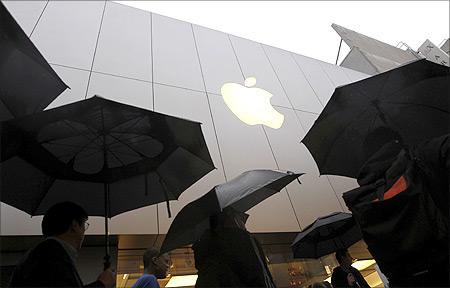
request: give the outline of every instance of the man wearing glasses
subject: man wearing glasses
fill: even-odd
[[[342,249],[335,252],[336,261],[341,265],[333,269],[331,280],[332,286],[335,288],[347,287],[370,288],[369,284],[365,280],[364,278],[358,270],[351,266],[353,259],[350,255],[346,249]]]
[[[87,214],[83,208],[76,204],[71,202],[61,202],[53,206],[45,213],[41,225],[43,235],[46,239],[31,249],[17,265],[12,277],[10,287],[84,287],[75,265],[78,252],[82,245],[85,233],[89,226]],[[114,286],[115,282],[115,277],[111,270],[107,269],[99,275],[97,281],[86,286],[91,287],[102,287],[109,288]]]

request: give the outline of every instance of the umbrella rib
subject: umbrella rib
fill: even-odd
[[[4,100],[0,98],[0,100],[3,104],[3,105],[10,114],[11,115],[14,117],[16,117],[14,113],[12,113],[12,111],[8,105],[6,104]],[[2,93],[3,95],[3,92]]]
[[[141,137],[144,135],[142,135],[136,134],[129,138],[118,138],[124,141],[126,141]],[[115,134],[119,134],[124,135],[131,134],[133,133],[122,133],[110,132],[110,135]]]
[[[107,149],[111,155],[113,155],[116,160],[120,162],[122,166],[125,166],[124,162],[112,151],[108,148]]]
[[[59,146],[70,147],[75,148],[79,148],[85,146],[83,145],[77,145],[64,143],[52,142],[53,141],[54,141],[56,140],[51,140],[51,141],[51,142],[44,143],[45,144]]]
[[[88,158],[92,156],[93,155],[97,154],[100,151],[96,151],[94,152],[93,152],[82,157],[78,157],[77,160],[80,160]],[[67,156],[71,156],[72,155],[71,153],[67,153],[67,154],[60,155],[59,158],[63,158]]]
[[[110,134],[110,137],[114,138],[116,140],[120,143],[121,143],[133,151],[140,156],[144,158],[148,158],[147,157],[135,149],[127,143],[122,141],[116,137]]]
[[[78,133],[81,133],[78,135],[82,135],[85,136],[88,140],[92,140],[87,136],[87,133],[82,133],[84,132],[80,131],[74,127],[74,126],[70,124],[68,120],[63,120],[63,122],[73,130]],[[85,128],[86,126],[89,130],[89,126],[85,125]]]
[[[70,135],[62,137],[55,138],[46,140],[40,143],[50,142],[59,140],[69,138],[80,136],[84,136],[85,137],[89,140],[92,140],[87,136],[88,134],[87,132],[83,132],[78,130],[69,123],[68,120],[63,120],[64,124],[65,124],[75,132],[78,134],[74,135]],[[91,129],[90,132],[95,134]],[[85,125],[85,127],[89,129],[89,127]]]
[[[382,93],[379,94],[383,96],[382,97],[382,98],[387,99],[398,92],[403,90],[406,89],[402,87],[390,93],[383,95],[382,95]],[[430,79],[431,78],[424,78],[426,79],[422,79],[419,81],[414,83],[413,85],[416,85],[420,83]],[[384,83],[385,83],[383,87],[384,90],[384,86],[387,84],[388,80],[387,78]],[[380,98],[378,98],[378,100],[382,100],[380,95]],[[391,77],[392,73],[391,75],[390,73],[388,77]],[[432,77],[431,79],[433,79]]]
[[[135,136],[128,138],[124,138],[116,137],[119,139],[123,141],[125,141],[140,137],[145,136],[150,137],[155,140],[157,139],[153,136],[153,135],[149,133],[150,134],[136,134]],[[113,131],[115,132],[110,132],[109,136],[110,135],[114,134],[127,135],[131,134],[133,133],[125,132],[117,132]],[[139,141],[137,142],[134,143],[139,143]],[[145,141],[140,141],[142,142],[144,142]]]
[[[121,123],[120,123],[114,127],[111,131],[114,131],[114,133],[120,133],[121,132],[116,132],[113,130],[115,129],[117,129],[121,126],[125,124],[130,122],[131,121],[135,120],[135,122],[129,127],[126,129],[128,130],[134,127],[135,126],[147,116],[145,115],[138,115],[140,116],[132,119],[128,119],[125,121]]]
[[[43,194],[40,198],[40,201],[37,201],[37,205],[35,206],[31,215],[36,215],[36,212],[41,204],[43,199],[46,197],[49,192],[51,187],[55,181],[56,179],[53,177],[48,177],[52,179],[52,181],[51,185],[49,185],[48,189]]]
[[[369,128],[366,134],[369,134],[372,130],[375,125],[376,120],[378,119],[378,115],[376,114],[374,114],[374,119],[373,117],[372,123]]]
[[[83,150],[97,139],[101,136],[99,135],[98,135],[89,142],[85,145],[80,148],[76,153],[72,154],[73,153],[67,154],[66,155],[73,155],[72,159],[73,158],[76,158]],[[61,155],[64,156],[65,156],[65,155]],[[93,155],[92,153],[91,155]]]
[[[396,102],[384,101],[380,103],[387,104],[391,104],[404,105],[408,105],[419,106],[429,108],[433,110],[434,110],[448,114],[449,114],[449,111],[447,110],[442,109],[438,107],[433,106],[425,104],[421,104],[405,102]]]

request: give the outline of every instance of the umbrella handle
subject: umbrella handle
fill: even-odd
[[[166,201],[168,216],[168,218],[171,218],[171,215],[170,204],[168,200]]]
[[[168,218],[171,218],[171,212],[170,208],[168,192],[167,191],[167,187],[165,183],[165,182],[162,177],[158,174],[159,178],[159,182],[160,182],[162,187],[164,191],[164,194],[166,202],[168,215]]]
[[[106,270],[111,267],[110,256],[111,255],[105,255],[104,258],[104,270]]]

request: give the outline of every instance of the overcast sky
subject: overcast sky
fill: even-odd
[[[334,23],[395,46],[400,42],[404,42],[415,50],[427,39],[438,45],[445,39],[449,37],[449,1],[115,1],[120,3],[210,28],[266,44],[331,63],[335,63],[339,45],[340,38],[330,25]],[[343,42],[339,59],[341,61],[349,50]]]

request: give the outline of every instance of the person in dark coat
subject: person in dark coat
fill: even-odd
[[[195,261],[195,265],[198,271],[198,278],[196,284],[196,288],[211,287],[275,287],[272,277],[270,273],[262,247],[258,242],[245,228],[245,221],[248,216],[247,214],[238,212],[228,206],[221,214],[210,217],[210,225],[211,229],[206,231],[199,240],[193,246]]]
[[[449,135],[447,134],[424,142],[411,148],[401,144],[401,139],[394,137],[374,153],[372,157],[362,167],[357,180],[361,187],[344,193],[343,197],[347,205],[361,229],[363,237],[380,270],[388,277],[390,287],[449,287],[449,158]],[[371,141],[367,141],[368,147]]]
[[[84,287],[75,265],[77,255],[77,251],[81,248],[85,232],[88,226],[88,217],[83,208],[72,202],[61,202],[51,207],[44,215],[41,226],[45,239],[40,243],[29,251],[25,256],[17,265],[11,279],[10,287]],[[85,287],[113,287],[115,283],[115,277],[111,270],[107,269],[101,273],[96,281]]]
[[[352,259],[347,250],[343,249],[339,250],[335,253],[336,260],[341,265],[333,269],[331,280],[332,286],[335,288],[345,287],[349,287],[370,288],[370,286],[365,280],[361,273],[355,268],[351,266],[352,262]]]

